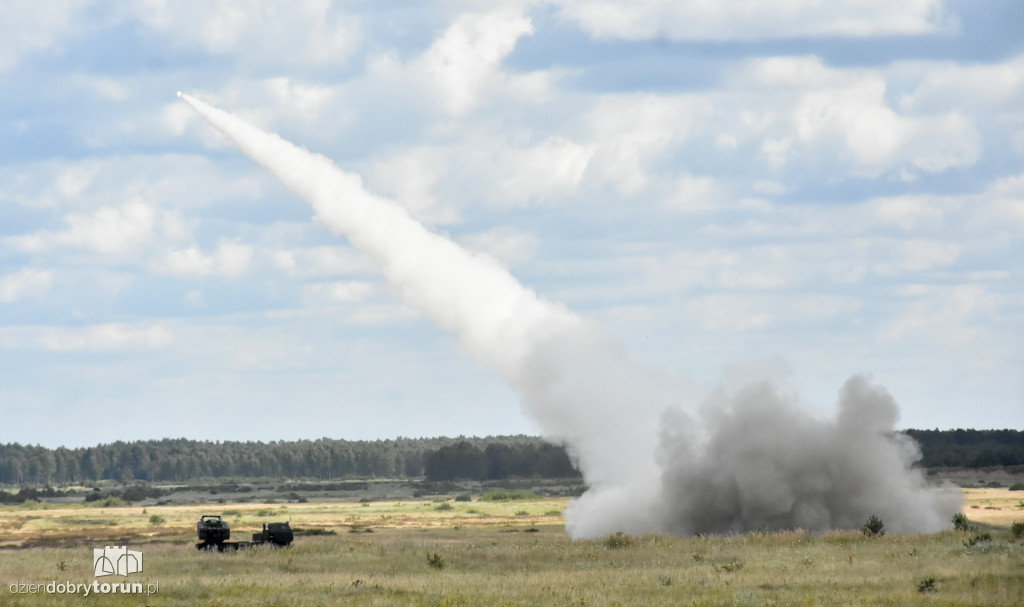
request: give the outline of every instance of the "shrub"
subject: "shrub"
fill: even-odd
[[[862,528],[864,535],[871,537],[878,537],[885,534],[883,521],[875,515],[871,515],[868,520]]]
[[[1020,539],[1024,538],[1024,522],[1016,521],[1012,523],[1011,532],[1015,539]]]
[[[963,545],[966,547],[971,547],[981,542],[986,542],[991,541],[991,534],[987,532],[981,533],[975,532],[971,537],[963,541]]]
[[[493,491],[483,494],[477,501],[500,501],[523,500],[530,500],[541,499],[541,497],[535,493],[527,491]]]
[[[967,531],[969,528],[969,522],[967,516],[963,513],[955,513],[952,518],[952,522],[955,530],[960,531]]]
[[[166,523],[166,519],[158,514],[154,514],[149,517],[149,523],[152,525],[161,525]]]
[[[446,563],[442,557],[438,553],[434,553],[427,556],[427,561],[429,566],[436,569],[443,569],[446,567]]]
[[[435,510],[440,511],[448,511],[453,510],[453,508],[452,504],[448,502],[444,502],[435,507]]]
[[[315,527],[317,528],[295,529],[293,531],[295,535],[310,536],[330,536],[337,535],[337,531],[324,529],[325,528]]]
[[[937,590],[934,577],[930,577],[920,580],[917,585],[917,589],[919,593],[932,592],[936,592]]]
[[[267,517],[274,516],[278,513],[272,509],[260,509],[256,514],[257,517]]]
[[[611,549],[618,549],[627,547],[632,544],[632,537],[624,534],[624,533],[620,531],[609,535],[604,542],[604,547]]]
[[[1024,491],[1024,482],[1016,482],[1018,483],[1014,483],[1009,486],[1009,491]]]
[[[454,498],[456,502],[471,502],[472,500],[471,496],[468,494],[462,494],[458,495]]]
[[[734,559],[718,565],[718,569],[721,571],[730,573],[742,569],[744,565],[743,561]]]

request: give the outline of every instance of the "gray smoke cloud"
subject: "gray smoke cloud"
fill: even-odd
[[[587,481],[588,489],[566,512],[567,530],[573,538],[597,537],[616,531],[635,533],[663,531],[680,534],[795,528],[818,529],[859,527],[870,514],[878,514],[892,531],[925,532],[941,529],[959,507],[956,493],[931,491],[913,464],[920,455],[911,439],[893,432],[899,409],[885,390],[855,376],[843,387],[836,420],[820,420],[803,411],[796,398],[767,383],[754,383],[733,391],[727,383],[704,399],[687,379],[671,376],[631,359],[621,346],[598,327],[528,289],[492,258],[468,251],[419,224],[400,204],[366,191],[359,176],[338,169],[328,158],[309,152],[188,95],[177,94],[248,156],[272,173],[290,191],[309,203],[323,224],[369,256],[410,305],[441,328],[454,332],[463,348],[477,361],[495,371],[521,396],[525,411],[537,421],[548,439],[565,445]]]

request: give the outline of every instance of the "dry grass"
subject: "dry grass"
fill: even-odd
[[[987,525],[1002,527],[1009,527],[1014,521],[1024,521],[1024,491],[1011,491],[1005,489],[963,489],[969,503],[964,511],[970,520]]]
[[[401,502],[220,505],[112,508],[0,509],[1,536],[7,544],[31,544],[43,547],[0,550],[0,605],[63,605],[71,597],[9,594],[9,583],[59,580],[91,583],[91,549],[129,537],[134,549],[145,552],[145,571],[128,580],[160,584],[160,592],[143,600],[148,605],[831,605],[870,604],[915,605],[1018,605],[1024,590],[1024,543],[1012,540],[1007,531],[994,531],[992,540],[965,547],[963,534],[950,531],[932,535],[865,538],[859,531],[812,534],[800,531],[723,537],[678,538],[658,535],[641,536],[613,549],[603,540],[571,542],[564,532],[561,517],[549,513],[565,508],[564,498],[506,503],[452,502],[453,510],[439,512],[430,501]],[[239,538],[268,521],[291,519],[293,527],[336,530],[337,536],[298,537],[292,548],[204,554],[193,549],[196,520],[203,514],[237,510],[242,517],[227,516]],[[969,493],[968,517],[979,523],[985,504],[1002,503],[997,489]],[[90,597],[99,605],[141,604],[139,597]],[[919,584],[933,578],[935,592],[918,592]],[[446,564],[442,570],[427,563],[435,553]],[[162,526],[148,524],[153,513],[168,519]],[[276,515],[260,517],[258,511],[269,509]]]

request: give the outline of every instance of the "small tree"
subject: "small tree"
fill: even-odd
[[[969,531],[969,522],[966,515],[961,512],[953,515],[952,520],[953,525],[955,530],[960,531]]]
[[[868,520],[862,528],[864,535],[871,537],[877,537],[885,534],[883,521],[875,515],[871,515]]]

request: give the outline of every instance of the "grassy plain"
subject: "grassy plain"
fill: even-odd
[[[1009,533],[1010,520],[1024,521],[1023,493],[996,489],[967,490],[966,515],[990,534],[991,540],[970,541],[977,533],[944,532],[930,535],[866,537],[858,532],[807,533],[803,531],[683,538],[655,535],[572,542],[564,532],[565,497],[506,502],[405,500],[373,502],[255,503],[131,507],[23,506],[0,508],[0,605],[73,605],[78,600],[100,605],[847,605],[1020,605],[1024,590],[1024,542]],[[78,596],[11,593],[10,583],[93,582],[92,569],[92,548],[125,543],[144,552],[144,572],[127,577],[127,582],[159,583],[159,592],[148,596]],[[201,514],[223,514],[232,524],[233,539],[245,539],[264,522],[290,520],[293,527],[337,535],[298,535],[292,548],[202,554],[195,550],[195,522]],[[166,522],[152,525],[154,514]]]

